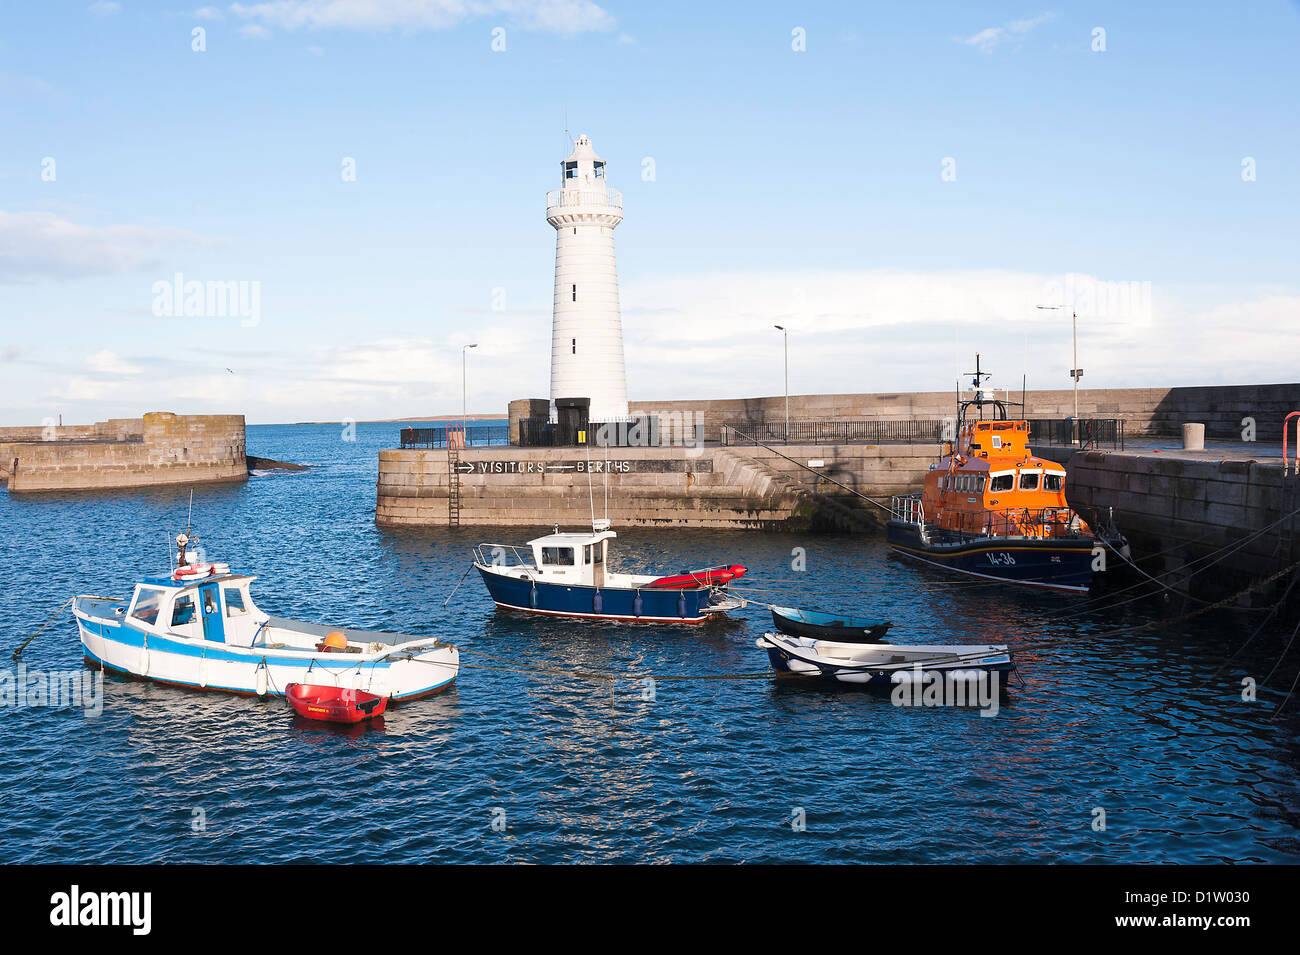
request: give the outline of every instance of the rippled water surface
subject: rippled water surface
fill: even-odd
[[[376,451],[395,442],[396,425],[362,425],[354,443],[333,426],[250,427],[249,452],[314,465],[309,473],[257,476],[243,486],[196,488],[195,522],[210,555],[258,575],[256,598],[272,614],[451,638],[467,650],[458,684],[446,694],[392,709],[382,723],[344,731],[294,721],[284,702],[191,692],[108,676],[102,715],[34,706],[0,708],[0,862],[570,861],[635,862],[1009,862],[1300,861],[1296,703],[1268,719],[1295,675],[1295,657],[1283,662],[1256,704],[1241,701],[1241,677],[1265,678],[1281,653],[1291,629],[1266,628],[1220,670],[1253,630],[1258,614],[1214,613],[1167,629],[1112,633],[1148,621],[1156,608],[1136,603],[1099,615],[1079,615],[1080,600],[960,582],[899,562],[877,541],[846,537],[621,529],[616,561],[665,571],[726,561],[749,565],[748,595],[764,600],[879,614],[895,621],[894,642],[1007,642],[1015,649],[1025,680],[990,718],[973,709],[894,707],[887,695],[763,678],[669,680],[662,677],[762,673],[767,659],[753,644],[771,617],[753,605],[728,622],[700,628],[561,622],[495,612],[478,578],[470,576],[443,610],[479,539],[523,540],[523,531],[384,530],[373,524]],[[3,667],[14,672],[7,654],[74,591],[127,596],[138,575],[165,567],[166,536],[184,528],[187,489],[0,498]],[[65,613],[23,656],[33,670],[81,667],[75,622]],[[510,671],[511,664],[610,669],[628,676],[613,685]],[[795,547],[806,548],[807,572],[790,569]],[[660,676],[650,701],[640,677]],[[1091,828],[1098,807],[1106,812],[1106,831]],[[505,833],[491,828],[496,809],[504,810]]]

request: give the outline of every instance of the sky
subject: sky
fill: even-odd
[[[581,0],[275,0],[230,4],[0,0],[0,425],[86,422],[156,410],[245,414],[250,423],[359,420],[460,413],[464,344],[469,412],[503,414],[511,398],[548,396],[554,236],[544,211],[574,137],[589,134],[625,204],[616,239],[630,398],[658,400],[782,394],[784,325],[788,327],[791,393],[949,391],[979,351],[998,385],[1070,388],[1072,311],[1086,388],[1300,381],[1300,2],[1216,3],[634,3]],[[178,284],[234,294],[225,315],[216,300],[190,316],[171,291]]]

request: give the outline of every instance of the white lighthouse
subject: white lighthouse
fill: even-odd
[[[622,221],[621,194],[607,185],[605,162],[596,155],[587,136],[582,134],[562,166],[562,188],[547,193],[547,220],[557,230],[550,399],[590,397],[590,421],[624,420],[629,415],[613,229]]]

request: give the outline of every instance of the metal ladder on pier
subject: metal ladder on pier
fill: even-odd
[[[454,432],[449,428],[447,444],[448,466],[448,527],[459,527],[460,523],[461,495],[460,470],[460,442],[463,438],[458,439]]]

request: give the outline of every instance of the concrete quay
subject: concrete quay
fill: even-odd
[[[1217,448],[1195,451],[1177,449],[1114,451],[1078,451],[1067,462],[1067,496],[1072,506],[1088,512],[1112,512],[1143,570],[1154,575],[1168,574],[1164,582],[1210,601],[1232,595],[1300,560],[1300,516],[1292,513],[1300,508],[1300,477],[1284,474],[1279,447],[1264,446],[1252,451]],[[1293,575],[1287,575],[1274,585],[1261,588],[1242,601],[1256,606],[1274,601]]]
[[[91,425],[0,429],[0,480],[7,481],[10,494],[61,491],[76,491],[164,485],[242,481],[247,479],[245,419],[242,415],[179,415],[168,412],[151,412],[138,419],[116,419]]]
[[[868,529],[883,526],[884,514],[824,478],[828,477],[878,501],[915,489],[939,449],[934,445],[789,445],[776,451],[752,446],[660,447],[607,449],[561,448],[484,447],[461,451],[459,522],[463,525],[500,526],[583,526],[591,521],[593,500],[596,517],[606,516],[606,481],[608,485],[608,515],[616,526],[679,526],[757,529]],[[375,521],[382,525],[447,525],[449,509],[449,456],[445,450],[392,449],[380,452]],[[814,474],[798,465],[821,461]]]

